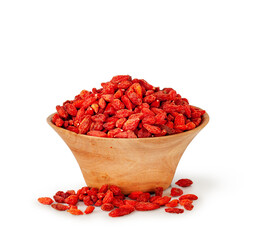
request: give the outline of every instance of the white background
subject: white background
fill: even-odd
[[[0,234],[7,239],[25,238],[32,239],[161,239],[177,238],[188,239],[275,239],[275,159],[275,110],[276,50],[276,1],[233,0],[229,1],[71,1],[16,1],[0,1],[0,38],[1,164],[0,172],[1,194],[0,200],[2,225]],[[55,106],[67,99],[71,99],[83,89],[99,88],[101,82],[109,81],[116,74],[129,74],[137,78],[144,78],[155,86],[174,88],[192,104],[204,109],[210,114],[210,123],[194,140],[184,154],[177,169],[174,181],[183,177],[191,178],[195,184],[186,191],[199,195],[193,211],[177,215],[165,213],[163,209],[150,212],[137,212],[128,216],[114,219],[98,209],[91,215],[76,217],[39,204],[36,199],[41,196],[52,196],[57,190],[77,189],[85,184],[76,161],[66,145],[46,123],[46,117],[55,111]]]

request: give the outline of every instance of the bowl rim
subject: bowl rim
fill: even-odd
[[[51,121],[54,114],[56,114],[56,112],[51,114],[46,118],[47,122],[50,126],[58,131],[62,131],[79,137],[83,137],[89,139],[100,139],[105,140],[120,141],[124,141],[128,140],[133,141],[140,141],[138,140],[149,141],[155,139],[167,139],[178,136],[184,136],[189,135],[204,128],[208,123],[209,121],[209,116],[206,111],[202,116],[202,121],[200,125],[193,129],[185,132],[169,135],[157,137],[139,138],[114,138],[100,137],[90,136],[85,134],[81,134],[73,132],[64,128],[58,127],[54,124]],[[201,109],[197,107],[198,109],[203,110]]]

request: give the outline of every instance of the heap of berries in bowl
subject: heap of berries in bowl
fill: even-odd
[[[57,126],[79,134],[83,134],[96,137],[115,138],[139,138],[160,137],[185,132],[193,129],[200,125],[205,111],[193,106],[189,104],[188,100],[180,95],[173,88],[165,88],[161,89],[153,86],[143,79],[133,79],[128,75],[121,75],[113,77],[111,81],[100,84],[103,87],[98,89],[94,88],[90,91],[86,90],[82,90],[73,100],[67,100],[61,105],[56,106],[57,113],[52,116],[52,122]]]

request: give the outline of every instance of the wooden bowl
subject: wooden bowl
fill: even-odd
[[[185,150],[194,137],[206,126],[209,120],[209,115],[205,113],[201,124],[193,130],[168,136],[147,138],[135,138],[131,139],[115,138],[106,138],[89,136],[81,134],[77,134],[71,131],[55,126],[51,121],[53,114],[47,118],[48,124],[55,130],[68,146],[78,162],[87,186],[100,188],[103,184],[113,184],[119,186],[124,194],[128,194],[133,191],[152,192],[158,186],[167,189],[170,185],[174,176],[177,166]]]

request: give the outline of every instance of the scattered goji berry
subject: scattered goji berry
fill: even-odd
[[[64,201],[66,203],[70,205],[76,205],[78,201],[79,200],[77,195],[71,195],[67,197]]]
[[[137,201],[140,202],[148,202],[151,196],[150,193],[149,193],[145,192],[147,193],[142,193],[142,194],[138,196]]]
[[[163,187],[156,187],[155,190],[155,196],[161,196],[162,198],[163,192]]]
[[[68,210],[70,207],[66,205],[59,203],[55,204],[52,204],[51,207],[57,210],[62,211]]]
[[[128,195],[128,199],[129,198],[133,200],[137,200],[138,197],[142,194],[144,193],[141,191],[135,191],[137,192],[133,192]]]
[[[190,210],[189,211],[193,209],[193,207],[194,207],[192,203],[193,203],[193,201],[188,199],[182,199],[181,201],[180,199],[180,203],[179,201],[180,205],[182,205],[186,210]]]
[[[178,206],[179,200],[177,199],[173,199],[175,200],[172,200],[166,204],[164,205],[167,207],[174,207]]]
[[[38,198],[38,201],[42,204],[46,205],[50,205],[54,202],[51,198],[47,197],[40,197],[42,198]]]
[[[66,211],[70,213],[73,215],[83,215],[83,212],[82,211],[78,209],[71,208],[68,210]]]
[[[95,207],[90,205],[89,207],[88,205],[84,212],[85,214],[89,214],[93,212],[95,208]]]
[[[171,207],[172,208],[166,208],[165,211],[169,213],[174,213],[179,214],[184,212],[184,210],[183,209]]]
[[[173,188],[175,187],[171,188],[171,196],[175,197],[178,196],[182,195],[183,194],[183,190],[182,190],[178,188]]]
[[[181,187],[188,187],[192,185],[193,184],[192,180],[188,179],[181,179],[179,180],[175,183],[175,184]]]
[[[110,217],[118,217],[122,216],[127,215],[133,212],[136,209],[132,206],[130,205],[124,205],[120,207],[111,211],[109,214]]]
[[[136,210],[141,211],[147,211],[154,210],[160,208],[160,205],[155,203],[147,202],[136,202],[135,207]]]
[[[104,211],[110,211],[115,207],[110,203],[105,203],[101,205],[101,209]]]
[[[198,198],[196,195],[192,194],[185,194],[187,195],[183,195],[179,197],[179,200],[187,199],[192,200],[197,200]]]

